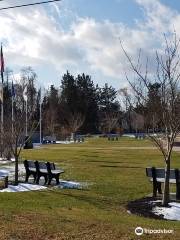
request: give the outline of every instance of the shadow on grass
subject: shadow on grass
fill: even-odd
[[[153,207],[157,206],[161,206],[161,203],[155,200],[157,200],[157,198],[149,197],[145,197],[143,198],[131,201],[126,205],[127,210],[132,214],[134,214],[142,217],[158,219],[162,219],[168,221],[162,217],[164,216],[162,215],[156,215],[156,214],[152,212]],[[152,202],[155,201],[155,203]]]
[[[114,204],[114,208],[116,204],[116,202],[115,202],[110,199],[103,199],[98,197],[86,195],[78,195],[70,193],[63,193],[59,191],[57,191],[53,193],[58,194],[59,194],[65,197],[68,197],[73,198],[81,202],[84,202],[94,206],[98,208],[103,210],[110,211],[112,210]]]
[[[89,160],[86,162],[95,163],[103,163],[116,164],[132,164],[132,162],[128,162],[118,161],[106,161],[102,160],[104,161],[98,160]],[[135,163],[138,164],[143,164],[141,163]]]
[[[123,163],[122,164],[125,162],[115,161],[103,161],[93,160],[89,160],[86,162],[90,162],[101,163],[111,163],[109,164],[115,163],[113,164],[118,163],[116,164],[121,163],[119,164]]]
[[[99,165],[99,167],[113,168],[118,168],[123,169],[121,168],[134,169],[144,169],[144,167],[128,166],[122,166],[108,165]]]

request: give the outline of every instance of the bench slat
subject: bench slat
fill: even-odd
[[[156,178],[157,182],[165,183],[164,182],[164,178]],[[173,184],[176,184],[176,180],[174,179],[170,179],[169,182]],[[150,178],[150,181],[153,182],[153,178]]]
[[[38,162],[39,166],[39,169],[47,169],[46,163],[44,162]]]
[[[53,174],[64,173],[64,171],[62,170],[51,170],[51,171]]]
[[[156,171],[156,178],[165,178],[165,170],[162,168],[156,168],[155,171],[156,169],[155,173]],[[152,172],[152,168],[146,168],[146,174],[147,176],[152,178],[153,177]],[[171,169],[170,172],[170,179],[176,179],[175,173],[175,169]],[[180,175],[180,170],[179,172],[179,177]]]
[[[35,164],[34,161],[28,160],[27,159],[28,167],[31,168],[35,168]]]
[[[32,167],[34,168],[30,167],[29,166],[29,170],[35,172],[36,172],[36,168]]]

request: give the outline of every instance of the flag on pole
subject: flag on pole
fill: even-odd
[[[3,49],[1,44],[1,48],[0,59],[0,66],[1,70],[0,68],[1,72],[1,74],[2,84],[4,80],[3,74],[4,72],[4,63],[3,50]]]
[[[27,101],[27,85],[24,89],[23,94],[24,101],[28,102]]]
[[[2,104],[3,102],[3,83],[0,83],[0,100]]]

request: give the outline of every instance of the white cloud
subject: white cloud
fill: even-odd
[[[171,30],[170,26],[171,24],[171,22],[174,17],[174,16],[178,14],[175,10],[173,10],[168,7],[164,5],[158,0],[136,0],[137,3],[143,8],[146,22],[145,22],[144,26],[148,28],[148,27],[152,29],[153,31],[164,32]]]
[[[76,69],[82,72],[85,71],[90,74],[97,72],[101,72],[103,76],[118,79],[122,77],[123,73],[128,67],[127,62],[120,46],[119,37],[123,42],[124,46],[132,57],[136,56],[139,48],[142,48],[145,55],[152,57],[155,49],[162,47],[162,42],[163,32],[170,31],[174,28],[180,32],[180,14],[162,4],[157,0],[135,0],[144,11],[144,20],[138,21],[135,27],[131,28],[120,22],[116,23],[106,20],[100,22],[94,19],[88,18],[80,18],[76,17],[72,23],[70,28],[65,30],[59,18],[63,12],[63,4],[60,9],[58,4],[50,5],[58,15],[58,18],[51,14],[53,11],[47,11],[42,7],[32,8],[26,9],[26,8],[5,12],[1,12],[0,19],[0,40],[4,42],[5,47],[4,50],[8,64],[12,66],[14,65],[18,66],[29,65],[33,66],[47,64],[51,65],[60,70],[72,69]]]

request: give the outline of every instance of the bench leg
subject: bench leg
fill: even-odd
[[[26,173],[25,183],[26,182],[28,182],[29,178],[31,174],[32,173],[27,172],[29,173]],[[33,174],[33,176],[34,176],[34,175]]]
[[[36,184],[39,184],[40,176],[41,175],[37,175],[36,182]]]
[[[157,189],[159,194],[162,194],[161,183],[159,182],[157,182]]]
[[[153,182],[153,197],[156,197],[157,195],[157,182]]]
[[[162,194],[161,183],[159,182],[154,181],[153,184],[153,197],[157,197],[157,192],[160,194]]]
[[[60,174],[56,175],[56,183],[58,186],[59,182],[59,175]]]
[[[180,200],[180,183],[177,183],[176,186],[176,199]]]
[[[4,183],[5,188],[8,188],[8,176],[6,176],[4,182],[5,180],[5,185]]]
[[[51,184],[52,176],[49,176],[48,185],[50,185]]]
[[[34,179],[34,183],[36,183],[36,174],[33,175]]]
[[[44,174],[45,181],[44,185],[46,185],[48,179],[46,174],[45,176]]]
[[[29,174],[26,173],[25,182],[28,182]]]

